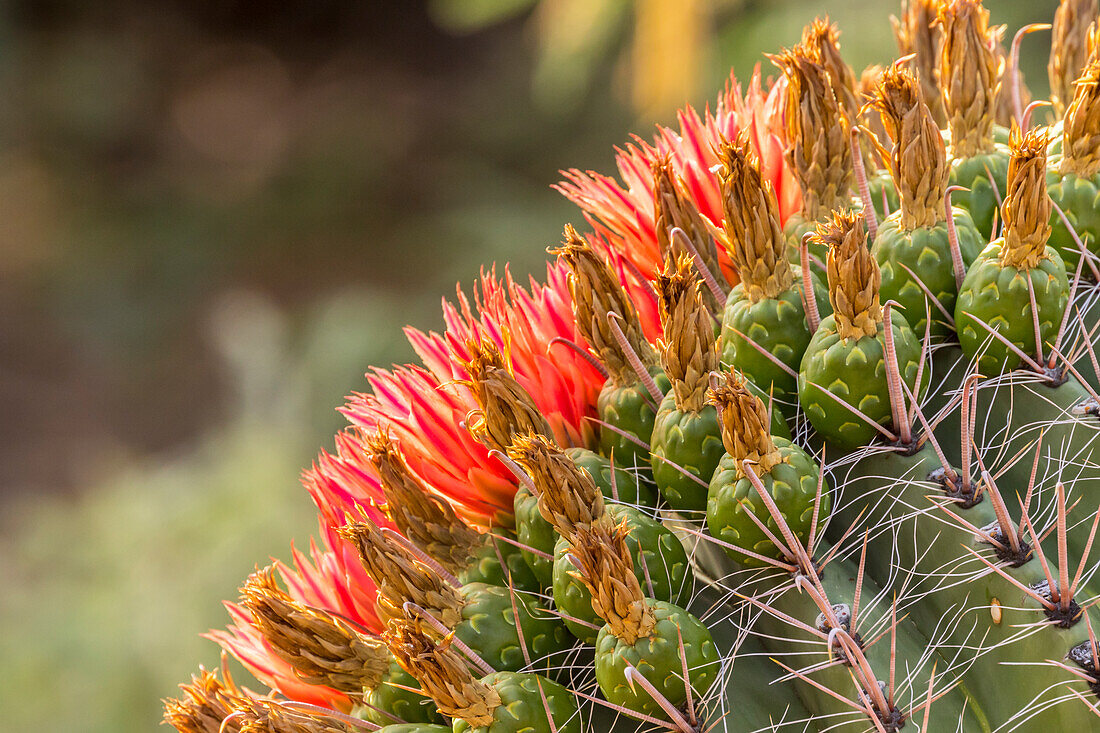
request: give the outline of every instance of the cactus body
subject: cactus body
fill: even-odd
[[[977,362],[979,369],[989,374],[996,374],[1006,369],[1015,369],[1021,362],[1020,357],[998,340],[994,339],[975,319],[979,319],[996,330],[1026,354],[1033,355],[1037,349],[1028,282],[1030,278],[1038,310],[1040,338],[1046,350],[1054,340],[1068,299],[1069,283],[1061,257],[1048,245],[1046,257],[1031,271],[1002,266],[999,262],[1004,241],[999,239],[983,250],[968,271],[957,301],[955,318],[960,342],[965,353]]]
[[[626,674],[627,665],[632,666],[674,705],[683,705],[688,700],[682,669],[686,658],[690,685],[696,697],[706,693],[718,676],[719,656],[710,632],[704,624],[682,608],[666,602],[650,600],[649,604],[658,622],[651,633],[631,643],[615,637],[606,626],[600,631],[596,644],[595,671],[600,690],[608,700],[633,710],[657,716],[663,716],[662,710],[653,698],[639,685],[629,683]],[[684,656],[680,655],[682,638]]]
[[[846,448],[868,444],[877,434],[876,429],[859,418],[823,392],[829,391],[884,426],[891,420],[891,411],[886,383],[884,325],[880,323],[877,336],[844,340],[836,331],[832,315],[823,320],[806,350],[799,374],[799,396],[801,405],[816,429],[825,437]],[[915,383],[920,352],[920,344],[905,318],[896,311],[891,311],[891,321],[900,375],[910,390],[921,394]]]
[[[463,584],[481,582],[489,585],[506,586],[510,584],[518,590],[537,592],[542,586],[528,564],[519,548],[507,540],[516,540],[515,533],[504,528],[496,528],[493,533],[507,539],[491,537],[474,553],[465,569],[456,576]]]
[[[931,334],[935,337],[947,337],[952,330],[948,316],[953,313],[958,290],[950,248],[947,222],[941,222],[933,226],[907,230],[902,227],[900,211],[882,221],[871,250],[882,274],[880,294],[882,301],[894,300],[901,306],[903,314],[916,334],[923,337],[928,311],[932,318]],[[970,215],[965,209],[953,207],[954,222],[963,266],[968,267],[982,249],[985,241],[975,227]],[[935,301],[928,299],[924,287],[934,296]]]
[[[723,363],[733,366],[743,373],[766,394],[770,392],[781,404],[791,402],[796,398],[797,380],[764,355],[744,338],[746,336],[796,373],[811,336],[803,303],[801,268],[792,265],[794,286],[775,298],[765,298],[754,303],[746,297],[740,284],[732,290],[723,314],[721,334],[718,343]],[[823,318],[830,312],[826,290],[816,275],[811,275],[819,312]]]
[[[641,382],[619,387],[609,381],[599,395],[597,410],[601,420],[619,430],[627,433],[647,444],[652,432],[658,406]],[[603,427],[600,432],[600,451],[605,457],[613,458],[615,465],[627,468],[649,467],[649,453],[636,442],[614,430]],[[670,383],[661,370],[655,368],[651,373],[661,393],[666,394],[670,388]]]
[[[1100,253],[1100,177],[1082,178],[1072,173],[1062,175],[1050,170],[1047,175],[1047,191],[1052,201],[1060,208],[1087,251],[1095,254]],[[1080,249],[1056,209],[1049,220],[1053,228],[1047,243],[1061,255],[1068,273],[1075,272],[1080,258]],[[1085,271],[1090,272],[1086,264]]]
[[[481,681],[490,686],[500,697],[500,705],[495,709],[493,722],[486,726],[473,727],[461,720],[455,720],[452,733],[581,733],[583,727],[575,697],[571,692],[557,683],[535,674],[507,672],[497,672],[484,677]]]
[[[657,493],[651,484],[636,473],[626,470],[616,461],[613,470],[610,460],[590,450],[583,448],[568,448],[565,452],[576,464],[578,468],[588,473],[606,499],[633,506],[644,507],[655,507],[657,503]]]
[[[674,397],[670,392],[662,402],[655,421],[651,445],[651,461],[654,480],[666,501],[673,509],[684,512],[701,512],[706,506],[706,484],[713,473],[724,450],[716,410],[711,406],[706,406],[699,412],[685,412],[676,408]]]
[[[1008,150],[1004,145],[998,145],[990,152],[971,157],[951,160],[949,182],[953,185],[958,185],[970,190],[956,192],[952,198],[953,205],[968,211],[984,243],[993,238],[993,221],[999,206],[999,200],[1007,190]]]
[[[437,733],[433,730],[444,726],[436,725],[444,720],[434,705],[429,699],[406,688],[418,689],[419,685],[416,680],[394,661],[380,684],[373,689],[364,691],[364,704],[356,710],[357,714],[364,719],[382,726],[393,733],[403,733],[398,725],[387,725],[393,722],[391,715],[411,725],[405,733],[415,733],[416,729],[424,728],[426,733]]]
[[[478,582],[463,586],[462,593],[466,602],[462,609],[462,621],[455,626],[455,635],[478,653],[489,665],[498,670],[517,671],[527,666],[521,644],[526,644],[532,659],[538,659],[540,668],[553,665],[555,660],[569,645],[569,636],[563,624],[538,603],[533,596]]]

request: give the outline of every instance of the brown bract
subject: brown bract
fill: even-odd
[[[507,454],[529,474],[535,486],[540,513],[562,536],[571,537],[579,527],[591,525],[605,515],[604,497],[589,475],[577,467],[573,460],[551,441],[540,435],[529,434],[517,437]]]
[[[571,270],[570,287],[577,327],[608,371],[612,383],[617,386],[629,385],[638,382],[638,376],[629,363],[608,322],[608,313],[614,313],[622,319],[620,325],[628,343],[646,367],[655,367],[658,362],[657,354],[645,337],[635,308],[612,269],[575,230],[571,225],[566,225],[564,243],[547,251],[565,261]]]
[[[1008,170],[1007,189],[1002,209],[1004,218],[1005,232],[1000,261],[1003,266],[1024,270],[1034,269],[1046,255],[1046,243],[1052,228],[1050,224],[1052,205],[1046,186],[1046,150],[1048,142],[1047,128],[1038,128],[1021,135],[1018,129],[1013,129],[1010,143],[1011,151]]]
[[[894,147],[885,155],[899,195],[902,228],[909,230],[932,226],[945,219],[943,200],[948,178],[948,168],[945,145],[939,130],[924,100],[920,85],[911,70],[892,66],[885,70],[869,106],[878,111]]]
[[[1054,17],[1052,28],[1051,56],[1048,65],[1048,75],[1051,91],[1050,101],[1056,116],[1061,117],[1072,99],[1074,91],[1074,84],[1086,64],[1089,54],[1087,41],[1090,27],[1097,18],[1098,10],[1097,0],[1061,0]]]
[[[210,671],[200,668],[199,673],[192,676],[190,684],[180,684],[181,698],[164,700],[164,721],[181,733],[239,733],[242,721],[235,719],[225,720],[240,706],[244,696],[227,674],[224,683],[218,678],[217,671]]]
[[[410,601],[420,606],[447,627],[452,627],[461,621],[461,610],[464,603],[457,589],[450,585],[434,571],[422,564],[407,549],[388,537],[370,520],[365,518],[360,521],[352,521],[337,529],[338,533],[353,544],[358,551],[362,565],[379,589],[377,605],[380,616],[385,620],[404,616],[403,603]]]
[[[742,477],[746,476],[742,463],[746,459],[757,465],[755,471],[762,476],[770,472],[772,468],[783,460],[770,434],[771,419],[762,400],[751,392],[745,379],[734,370],[725,373],[719,383],[708,390],[707,401],[716,407],[720,418],[723,446],[736,463],[736,476]]]
[[[515,433],[538,432],[547,436],[553,436],[551,428],[528,393],[518,382],[508,368],[506,358],[492,340],[485,338],[466,342],[471,357],[461,362],[471,378],[460,382],[470,388],[480,408],[469,418],[468,427],[472,435],[489,448],[503,452],[507,450]]]
[[[719,368],[719,357],[716,347],[714,321],[702,300],[703,284],[696,275],[688,258],[681,256],[675,260],[669,259],[663,272],[658,275],[657,286],[664,338],[657,342],[664,370],[671,383],[676,409],[697,414],[705,405],[704,393],[707,387],[709,374]]]
[[[1002,70],[995,48],[997,40],[988,25],[989,12],[982,7],[980,0],[949,0],[941,5],[938,18],[942,31],[942,41],[939,59],[939,78],[942,89],[951,143],[951,155],[956,158],[969,158],[993,149],[993,129],[996,113],[996,101]]]
[[[474,549],[482,543],[482,535],[462,521],[448,502],[430,493],[426,486],[411,472],[400,453],[396,442],[381,428],[376,435],[365,437],[364,441],[368,457],[378,473],[386,501],[384,510],[397,527],[399,532],[454,575],[465,568]]]
[[[899,56],[916,55],[914,63],[923,90],[923,94],[937,127],[943,125],[946,120],[943,109],[936,68],[942,36],[935,22],[939,6],[942,0],[903,0],[902,5],[901,17],[891,16],[891,20],[897,45]]]
[[[766,298],[774,298],[791,287],[793,277],[787,255],[788,245],[780,223],[779,209],[773,187],[762,177],[759,166],[759,159],[753,150],[747,131],[743,131],[735,141],[724,143],[719,151],[720,168],[718,174],[720,182],[729,254],[739,273],[745,295],[754,303]]]
[[[832,219],[818,226],[814,236],[817,242],[828,247],[827,260],[827,274],[830,298],[838,334],[844,340],[876,335],[883,318],[879,297],[881,273],[869,249],[861,215],[855,212],[834,212]]]
[[[499,693],[488,685],[474,678],[465,660],[451,649],[451,636],[438,641],[426,632],[418,620],[402,617],[391,621],[383,636],[398,664],[420,683],[422,691],[435,702],[440,712],[449,717],[462,720],[474,728],[491,725],[495,711],[502,703]]]
[[[579,531],[572,539],[572,555],[578,570],[573,574],[581,580],[591,593],[593,611],[606,622],[612,635],[628,644],[634,644],[638,639],[648,637],[656,625],[656,618],[646,599],[634,570],[633,560],[625,540],[628,530],[625,520],[616,525],[601,522]]]
[[[695,203],[685,191],[667,156],[653,163],[655,210],[655,226],[658,245],[663,258],[667,258],[669,254],[691,256],[677,238],[671,236],[671,230],[678,227],[683,231],[721,289],[728,294],[729,288],[720,268],[716,243]],[[718,314],[720,310],[716,297],[708,288],[702,295],[710,313]]]
[[[240,711],[242,718],[241,733],[350,733],[354,731],[358,733],[358,729],[333,717],[314,714],[290,707],[275,700],[248,698]]]
[[[1063,174],[1072,174],[1088,179],[1100,171],[1100,54],[1095,50],[1075,84],[1072,99],[1064,117],[1063,128],[1063,156],[1058,169]]]
[[[816,220],[831,210],[849,205],[852,182],[851,148],[848,137],[850,123],[834,93],[831,80],[825,67],[816,60],[816,54],[799,45],[769,57],[784,73],[787,83],[784,118],[788,139],[787,158],[798,178],[802,194],[803,212],[806,219]]]

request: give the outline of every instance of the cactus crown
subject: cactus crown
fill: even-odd
[[[763,476],[783,460],[770,434],[771,421],[767,408],[761,399],[749,391],[746,380],[735,371],[731,370],[723,375],[721,381],[713,385],[707,392],[708,402],[716,407],[719,412],[723,444],[729,456],[734,459],[736,476],[744,477],[743,461],[749,460],[757,464],[756,472]]]
[[[437,642],[422,628],[420,621],[403,616],[391,622],[383,636],[398,664],[419,682],[424,693],[432,699],[443,714],[466,722],[472,727],[489,726],[493,721],[495,711],[502,703],[499,693],[490,686],[474,678],[463,658],[451,648],[452,637],[448,636]]]
[[[946,119],[944,113],[937,80],[936,61],[942,39],[939,26],[935,22],[938,8],[941,0],[903,0],[901,17],[891,16],[891,20],[899,54],[903,57],[915,54],[914,62],[923,92],[923,96],[937,126],[941,125]]]
[[[1096,36],[1098,32],[1095,26],[1090,37],[1090,57],[1073,88],[1072,99],[1065,114],[1063,133],[1063,156],[1059,171],[1064,174],[1071,173],[1083,178],[1091,177],[1100,171],[1100,51]]]
[[[893,143],[892,150],[883,153],[899,193],[901,224],[906,231],[931,226],[945,219],[943,202],[949,172],[945,144],[934,119],[927,106],[919,83],[911,71],[897,65],[886,68],[869,105],[879,112],[884,126]]]
[[[867,246],[867,239],[861,215],[855,212],[834,212],[832,219],[819,225],[814,235],[816,241],[828,247],[827,272],[829,295],[838,334],[844,340],[876,335],[883,318],[879,297],[881,273]]]
[[[713,321],[702,300],[702,283],[692,270],[690,260],[683,256],[667,260],[664,272],[658,275],[657,285],[663,330],[666,337],[658,343],[665,372],[671,383],[677,410],[696,413],[702,410],[709,374],[719,368],[719,355],[716,348]]]
[[[591,593],[593,610],[606,622],[611,633],[628,644],[634,644],[638,639],[647,637],[656,626],[656,618],[646,599],[634,570],[633,560],[625,540],[628,530],[625,520],[615,525],[601,522],[578,531],[572,539],[572,555],[578,571],[575,575],[582,581]]]
[[[751,146],[747,132],[741,132],[735,142],[725,142],[719,151],[720,164],[719,175],[729,254],[739,272],[745,294],[754,303],[766,298],[774,298],[791,287],[793,276],[787,257],[787,244],[780,222],[778,205],[773,187],[761,175],[759,159]]]
[[[573,460],[551,441],[538,434],[517,435],[508,452],[509,457],[525,469],[533,481],[538,497],[538,508],[543,517],[555,527],[562,536],[571,537],[578,527],[591,525],[605,514],[603,495],[588,474],[577,467]]]
[[[571,270],[569,282],[577,328],[608,370],[611,381],[616,385],[634,384],[638,378],[614,335],[608,320],[608,314],[614,314],[622,319],[621,327],[627,342],[645,366],[657,366],[658,356],[644,336],[636,309],[613,271],[584,238],[579,236],[571,225],[566,225],[564,243],[547,251],[564,260]]]
[[[470,387],[479,406],[479,410],[470,422],[469,427],[471,434],[490,449],[505,451],[510,444],[513,435],[522,432],[537,432],[549,436],[553,434],[548,423],[525,389],[519,384],[508,368],[506,359],[493,341],[485,338],[466,342],[471,356],[462,362],[471,379],[460,382]]]
[[[448,572],[456,573],[467,563],[470,553],[480,543],[480,535],[459,518],[451,505],[431,493],[409,469],[399,451],[396,443],[387,432],[380,429],[375,435],[366,438],[365,443],[368,458],[379,475],[386,501],[384,509],[401,533],[443,566]]]
[[[410,601],[425,609],[446,626],[452,627],[461,620],[461,610],[464,604],[459,592],[436,573],[418,561],[410,551],[386,535],[369,518],[358,521],[351,521],[336,530],[357,549],[363,567],[379,588],[378,610],[381,617],[388,619],[404,617],[403,604]]]
[[[1055,12],[1052,28],[1051,56],[1048,65],[1048,75],[1051,91],[1050,101],[1057,117],[1063,116],[1074,93],[1074,84],[1088,60],[1088,42],[1089,28],[1098,15],[1098,0],[1062,0]]]
[[[681,228],[705,267],[714,275],[719,286],[728,292],[728,286],[721,275],[716,245],[696,205],[683,189],[669,157],[664,156],[653,163],[655,224],[658,248],[664,258],[671,254],[678,256],[691,254],[671,233],[672,228]],[[719,308],[714,294],[707,291],[702,294],[711,312],[718,312]]]
[[[820,219],[827,211],[847,206],[852,183],[851,149],[848,138],[850,123],[834,92],[829,73],[814,50],[800,45],[768,57],[784,72],[787,82],[784,117],[789,146],[787,156],[801,184],[804,216],[810,220]]]
[[[390,660],[385,645],[377,639],[360,634],[344,621],[322,610],[308,607],[296,601],[276,584],[273,565],[251,574],[241,589],[241,603],[252,616],[256,626],[278,656],[293,667],[299,678],[310,684],[322,684],[348,693],[361,694],[364,689],[373,689],[380,683],[389,666]]]
[[[1046,255],[1046,243],[1052,228],[1050,224],[1052,205],[1046,186],[1046,150],[1048,135],[1046,128],[1039,128],[1023,134],[1014,127],[1011,139],[1011,154],[1008,171],[1008,185],[1003,206],[1005,229],[1005,243],[1001,252],[1000,265],[1023,270],[1033,270]]]
[[[938,20],[942,28],[943,38],[939,60],[939,74],[948,124],[952,158],[966,158],[990,151],[993,146],[993,128],[1001,65],[995,50],[996,40],[988,25],[989,12],[982,7],[980,0],[953,0],[941,4]]]

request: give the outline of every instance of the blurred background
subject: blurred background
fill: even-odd
[[[613,145],[672,120],[677,106],[712,101],[732,68],[745,80],[763,52],[792,44],[816,13],[828,11],[841,28],[844,56],[857,70],[896,55],[887,15],[896,6],[875,0],[222,0],[5,0],[0,5],[0,660],[0,728],[132,732],[157,726],[161,702],[201,664],[217,665],[217,647],[197,634],[227,620],[221,605],[255,564],[308,543],[315,516],[296,475],[342,424],[334,409],[363,379],[367,366],[411,360],[399,326],[440,327],[439,297],[470,283],[480,267],[509,261],[517,274],[539,271],[564,222],[580,218],[550,187],[565,166],[613,171]],[[1018,26],[1051,19],[1056,0],[989,0],[994,22]],[[1046,97],[1047,34],[1024,42],[1024,73],[1036,97]]]

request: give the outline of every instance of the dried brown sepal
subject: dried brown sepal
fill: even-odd
[[[182,694],[179,698],[164,700],[164,721],[181,733],[240,733],[242,721],[235,718],[225,721],[231,714],[241,707],[244,696],[227,675],[224,682],[218,677],[217,670],[211,671],[200,668],[199,673],[192,676],[190,684],[180,684]]]
[[[874,97],[875,91],[881,82],[884,69],[880,64],[867,66],[861,74],[859,82],[859,101],[865,106],[861,108],[860,118],[865,129],[877,140],[887,140],[888,136],[880,115],[873,113],[868,104]],[[871,153],[878,153],[881,160],[879,164],[867,170],[874,170],[886,166],[885,157],[872,145],[867,147]]]
[[[506,451],[514,435],[530,432],[538,432],[552,438],[552,430],[527,391],[512,375],[505,356],[490,338],[467,341],[470,357],[461,362],[471,379],[459,382],[470,388],[480,409],[469,417],[468,428],[471,434],[488,448],[502,452]]]
[[[1098,13],[1098,0],[1061,0],[1054,17],[1052,28],[1051,56],[1048,65],[1048,76],[1051,90],[1050,101],[1055,114],[1059,118],[1063,116],[1073,96],[1075,82],[1079,77],[1089,57],[1088,40],[1090,26],[1096,21]]]
[[[555,444],[541,435],[529,434],[516,437],[508,452],[509,457],[521,466],[530,476],[537,492],[539,512],[562,536],[571,537],[579,527],[590,525],[604,516],[605,510],[603,495],[587,473],[579,469],[571,458]]]
[[[739,273],[745,295],[754,303],[766,298],[774,298],[791,287],[793,276],[787,255],[788,245],[783,233],[777,200],[772,184],[761,176],[759,159],[754,151],[747,131],[742,131],[735,141],[724,143],[718,153],[720,164],[719,175],[729,254]]]
[[[936,21],[937,11],[942,0],[902,0],[901,17],[891,16],[891,21],[900,57],[915,54],[914,62],[926,102],[937,127],[943,126],[946,121],[936,67],[942,41],[942,35]]]
[[[995,118],[996,124],[1009,128],[1015,121],[1015,103],[1013,97],[1017,89],[1022,110],[1031,102],[1031,93],[1025,82],[1022,74],[1018,74],[1015,86],[1011,81],[1007,73],[1009,66],[1009,52],[1005,45],[1008,27],[1002,24],[991,28],[990,34],[995,43],[994,49],[1000,66],[1004,71],[1002,75],[1002,82],[998,89]]]
[[[577,570],[573,575],[582,581],[591,593],[593,611],[606,622],[612,635],[628,644],[633,644],[639,639],[648,637],[656,625],[656,618],[646,599],[634,570],[633,560],[625,540],[628,530],[625,520],[616,525],[601,522],[581,530],[573,537],[571,551]]]
[[[241,709],[242,717],[241,733],[353,733],[359,733],[359,730],[334,717],[318,715],[290,707],[274,700],[260,699],[249,699]]]
[[[811,51],[799,45],[769,57],[784,73],[787,83],[784,107],[784,120],[788,138],[787,158],[798,179],[802,193],[803,214],[807,220],[818,220],[829,211],[849,204],[853,178],[850,143],[848,138],[850,123],[834,93],[828,72]]]
[[[834,212],[832,220],[819,225],[814,235],[815,240],[828,248],[827,259],[827,279],[837,332],[843,340],[876,335],[883,318],[879,297],[881,272],[869,250],[862,217],[857,212]]]
[[[1001,252],[1000,265],[1021,270],[1033,270],[1046,255],[1046,243],[1052,228],[1050,224],[1052,205],[1046,186],[1046,150],[1048,142],[1047,128],[1036,128],[1023,135],[1014,127],[1010,141],[1011,152],[1008,171],[1007,188],[1002,209],[1005,227],[1005,242]]]
[[[920,85],[911,70],[892,66],[886,69],[869,105],[879,113],[893,146],[886,157],[899,194],[901,225],[906,230],[932,226],[945,219],[943,204],[949,173],[945,145],[939,130],[924,100]]]
[[[720,418],[723,444],[728,454],[735,460],[737,477],[744,477],[743,460],[749,460],[756,464],[757,474],[764,475],[783,460],[770,434],[771,420],[766,406],[761,399],[752,393],[742,375],[731,369],[724,374],[720,382],[707,391],[707,401],[717,408]]]
[[[1100,53],[1094,52],[1075,84],[1072,99],[1065,114],[1063,125],[1063,155],[1058,171],[1063,174],[1074,174],[1082,178],[1090,178],[1100,171]]]
[[[988,25],[989,12],[982,7],[981,0],[948,0],[941,5],[938,17],[942,30],[942,40],[938,74],[944,97],[944,103],[951,143],[951,155],[956,158],[967,158],[988,152],[993,149],[993,129],[996,113],[996,100],[1002,72],[1001,63],[995,51],[996,39]]]
[[[658,275],[657,287],[664,338],[657,342],[664,370],[670,381],[676,407],[679,411],[698,413],[704,406],[709,374],[719,368],[720,361],[716,346],[714,320],[703,302],[703,284],[692,268],[690,258],[681,257],[666,260],[665,270]]]
[[[471,553],[482,543],[482,536],[458,517],[452,506],[441,498],[430,493],[426,486],[409,470],[396,443],[386,431],[380,429],[376,435],[366,437],[364,441],[368,457],[378,473],[385,497],[385,511],[400,533],[438,562],[449,572],[455,575],[467,566]]]
[[[547,251],[564,260],[571,270],[570,284],[574,313],[579,330],[609,372],[610,381],[617,386],[635,384],[639,378],[630,365],[608,322],[608,313],[614,313],[622,319],[621,327],[628,343],[646,368],[657,366],[658,360],[656,352],[646,339],[636,310],[615,274],[604,260],[571,225],[566,225],[562,244]]]
[[[274,567],[270,566],[251,574],[241,589],[241,605],[252,615],[254,624],[276,655],[293,667],[298,677],[307,684],[324,685],[343,692],[359,696],[366,689],[373,689],[378,686],[390,663],[388,651],[380,640],[359,633],[341,619],[320,609],[309,608],[294,599],[276,584]]]
[[[462,720],[474,728],[491,725],[495,711],[502,703],[500,696],[493,688],[474,677],[464,659],[451,648],[451,635],[439,641],[424,628],[419,620],[402,616],[390,622],[383,636],[398,664],[420,683],[422,691],[435,702],[440,712],[449,717]]]
[[[693,200],[685,191],[667,156],[653,163],[655,210],[655,225],[658,244],[662,257],[667,257],[671,253],[677,256],[690,254],[675,237],[671,237],[671,230],[678,227],[684,232],[721,289],[728,294],[729,288],[719,264],[717,247],[703,218]],[[716,298],[708,288],[703,294],[707,308],[713,313],[720,313],[720,308]]]
[[[378,587],[377,609],[384,620],[404,617],[403,604],[410,601],[420,606],[447,627],[452,627],[462,620],[461,612],[464,602],[457,589],[450,585],[434,571],[421,563],[404,547],[389,538],[369,518],[358,521],[352,521],[337,529],[338,533],[356,547],[363,567]]]

